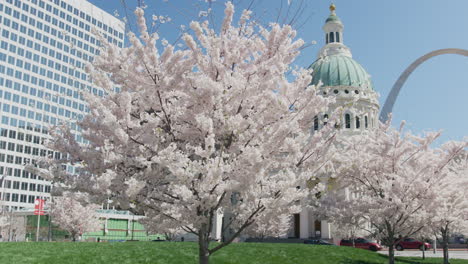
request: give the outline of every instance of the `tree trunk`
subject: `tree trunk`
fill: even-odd
[[[206,225],[202,225],[200,229],[198,238],[199,242],[199,264],[209,264],[209,259],[210,255],[209,248],[209,232],[206,230],[208,229]]]
[[[204,255],[203,256],[200,249],[199,260],[199,264],[209,264],[209,254],[208,256]]]
[[[388,256],[389,256],[388,261],[389,259],[388,263],[390,264],[394,264],[395,262],[395,255],[394,244],[392,244],[389,246],[388,253],[389,253]]]
[[[424,245],[423,246],[422,255],[422,259],[425,260],[425,253],[426,249]]]
[[[444,229],[442,229],[442,233],[443,247],[443,252],[444,264],[449,264],[449,258],[448,245],[449,235],[448,228]]]
[[[443,247],[443,254],[444,262],[442,263],[446,264],[449,264],[449,260],[448,243],[448,238],[447,240],[444,236]]]

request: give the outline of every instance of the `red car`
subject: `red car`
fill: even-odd
[[[404,238],[397,244],[395,248],[400,251],[406,249],[415,249],[426,250],[431,248],[431,246],[429,243],[416,240],[412,238]]]
[[[364,238],[356,238],[354,241],[354,246],[357,248],[365,249],[373,251],[377,251],[382,250],[382,246],[379,244],[375,242],[368,240]],[[353,245],[352,240],[348,240],[344,239],[340,241],[340,246],[348,246],[352,247]]]

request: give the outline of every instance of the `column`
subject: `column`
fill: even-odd
[[[323,220],[322,222],[321,220],[321,238],[325,239],[329,239],[331,238],[331,234],[330,225],[328,222]]]
[[[310,231],[309,230],[310,225],[309,220],[309,213],[307,209],[303,208],[300,214],[300,237],[301,239],[305,239],[309,238]]]
[[[223,225],[222,227],[223,221],[223,216],[224,216],[220,209],[215,214],[213,222],[214,220],[213,229],[214,227],[213,233],[214,237],[213,238],[218,241],[221,241],[222,235],[222,231]]]

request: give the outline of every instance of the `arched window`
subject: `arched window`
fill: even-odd
[[[340,42],[340,33],[338,32],[336,32],[336,42]]]
[[[329,36],[330,35],[326,34],[326,44],[330,43],[329,42]]]
[[[325,126],[326,126],[328,122],[328,114],[325,114],[323,117],[324,122],[323,120],[324,127]]]
[[[318,118],[316,115],[314,118],[314,130],[318,130],[319,127]]]
[[[365,127],[367,130],[368,126],[368,118],[369,117],[365,116]]]
[[[330,32],[330,33],[329,41],[331,42],[335,42],[334,37],[334,32]]]
[[[356,118],[356,129],[359,129],[360,127],[360,118],[356,116],[355,120]]]
[[[351,128],[351,118],[350,114],[345,114],[345,128]]]

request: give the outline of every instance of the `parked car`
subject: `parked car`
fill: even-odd
[[[426,250],[431,248],[431,246],[429,243],[420,241],[412,238],[404,238],[396,245],[396,249],[402,251],[400,250],[409,249],[415,249]]]
[[[356,238],[355,240],[354,238],[354,246],[357,248],[365,249],[373,251],[377,251],[382,250],[382,246],[378,243],[364,238]],[[352,247],[353,245],[353,244],[352,240],[350,240],[344,239],[340,241],[340,246],[348,246]]]
[[[329,245],[334,246],[334,244],[320,239],[308,239],[310,240],[305,240],[304,243],[305,244],[324,245]]]

